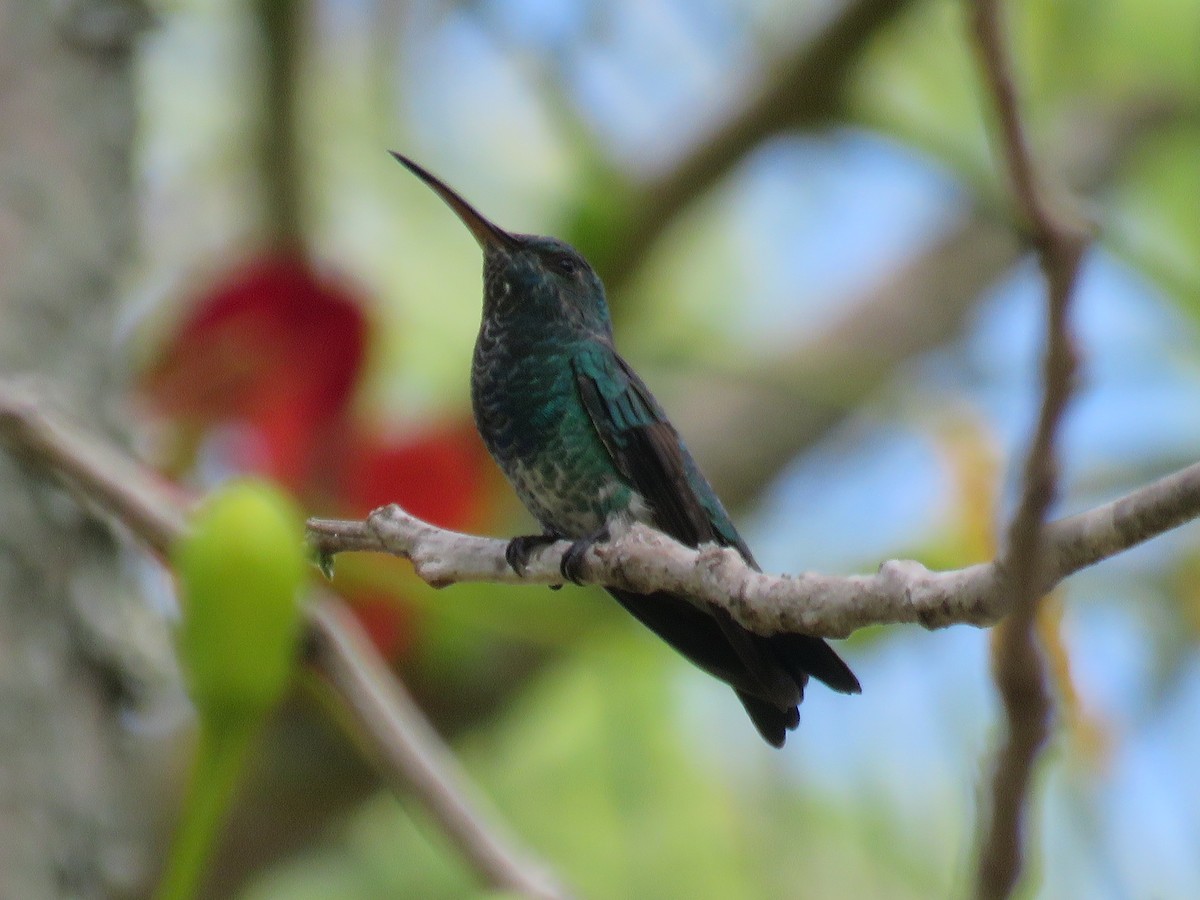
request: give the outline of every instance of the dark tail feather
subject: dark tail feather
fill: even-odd
[[[691,662],[711,675],[730,684],[736,689],[754,690],[756,685],[715,619],[684,598],[662,592],[646,595],[611,589],[610,593],[633,616]]]
[[[776,649],[779,660],[798,681],[806,674],[819,680],[835,691],[848,694],[862,693],[860,683],[848,666],[823,639],[801,634],[780,634],[769,639]]]
[[[783,747],[787,731],[796,728],[800,720],[796,701],[801,699],[810,674],[838,692],[859,693],[861,689],[858,681],[849,668],[823,640],[806,635],[788,634],[765,637],[745,632],[748,645],[735,650],[725,629],[714,617],[684,598],[662,592],[645,595],[610,589],[611,594],[636,618],[694,664],[732,686],[758,731],[774,747]],[[744,658],[748,648],[756,648],[762,658],[754,668],[769,671],[772,667],[794,680],[798,695],[788,691],[794,702],[785,703],[776,695],[773,700],[764,699],[764,684],[759,673],[749,669]]]
[[[794,730],[798,725],[800,720],[798,707],[792,707],[784,712],[771,704],[754,696],[737,689],[734,690],[756,728],[765,741],[775,748],[784,747],[787,730]]]

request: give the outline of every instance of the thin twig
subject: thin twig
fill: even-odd
[[[646,593],[662,590],[726,609],[746,627],[761,634],[797,632],[839,639],[870,625],[916,623],[932,629],[958,624],[994,625],[1010,613],[1014,594],[1004,567],[995,561],[952,571],[932,572],[914,560],[889,560],[870,576],[771,575],[749,568],[735,551],[709,546],[696,551],[640,524],[608,542],[594,546],[582,557],[582,581]],[[560,559],[570,544],[564,540],[534,551],[520,576],[504,560],[507,541],[453,532],[427,523],[392,505],[377,510],[365,521],[310,519],[309,540],[314,552],[325,558],[352,551],[385,552],[411,560],[418,575],[435,588],[471,581],[514,584],[560,584]],[[1106,504],[1045,526],[1041,593],[1072,574],[1200,517],[1200,462]]]
[[[566,895],[547,869],[526,854],[518,855],[517,845],[495,817],[485,821],[480,811],[487,806],[457,761],[399,681],[392,674],[344,603],[327,598],[311,607],[308,660],[335,689],[371,741],[382,771],[398,793],[412,792],[459,849],[492,887],[538,898],[560,898]]]
[[[186,497],[162,480],[159,476],[114,447],[87,435],[82,430],[46,409],[46,404],[35,389],[12,381],[0,379],[0,440],[41,468],[55,472],[83,503],[97,506],[117,519],[161,556],[167,555],[173,542],[184,531],[188,505]]]
[[[1035,628],[1039,601],[1045,590],[1043,571],[1046,556],[1045,519],[1058,491],[1057,435],[1070,397],[1077,360],[1068,322],[1068,309],[1089,234],[1051,202],[1045,181],[1036,169],[1022,125],[998,0],[977,0],[973,9],[972,26],[986,88],[993,98],[1001,145],[1017,208],[1028,224],[1047,283],[1047,347],[1043,371],[1043,395],[1035,433],[1026,458],[1021,498],[1011,523],[1003,561],[1012,593],[1011,614],[999,632],[993,672],[1006,714],[1006,736],[997,757],[992,783],[990,817],[984,828],[977,872],[976,894],[983,899],[1010,897],[1023,870],[1023,829],[1032,770],[1048,735],[1051,700]]]
[[[300,249],[302,245],[303,189],[302,169],[299,158],[298,97],[300,92],[298,72],[310,5],[296,0],[260,0],[252,5],[259,45],[256,50],[261,67],[263,105],[257,156],[261,183],[264,189],[266,223],[272,239],[286,249]]]
[[[548,867],[520,848],[492,816],[485,815],[479,795],[430,724],[376,652],[347,607],[337,599],[326,594],[308,606],[307,664],[328,684],[372,744],[385,778],[399,791],[413,793],[490,888],[536,898],[563,898],[568,896],[551,875]],[[0,440],[40,467],[57,475],[76,493],[114,517],[159,554],[166,556],[174,542],[185,532],[189,502],[152,471],[47,410],[35,393],[0,379]]]

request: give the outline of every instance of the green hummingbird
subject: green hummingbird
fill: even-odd
[[[564,578],[578,583],[583,553],[623,525],[640,521],[693,548],[711,542],[736,549],[751,567],[758,567],[719,499],[648,387],[616,350],[604,287],[598,275],[576,249],[553,237],[510,233],[493,224],[438,178],[408,158],[393,151],[392,155],[443,199],[476,238],[483,251],[484,310],[472,360],[471,389],[474,418],[485,445],[544,532],[512,539],[505,558],[519,574],[537,546],[563,539],[573,542],[560,564]],[[764,740],[778,748],[799,722],[798,708],[810,675],[841,693],[860,693],[860,682],[823,639],[795,632],[764,637],[744,628],[726,611],[665,592],[640,594],[610,588],[609,593],[635,617],[695,665],[731,686]]]

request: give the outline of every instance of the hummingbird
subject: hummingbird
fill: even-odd
[[[560,563],[564,579],[581,584],[581,564],[587,550],[637,521],[646,524],[693,548],[709,542],[735,549],[750,567],[759,568],[718,497],[649,388],[615,349],[610,315],[602,280],[576,249],[557,238],[507,232],[488,220],[448,185],[409,158],[393,151],[391,155],[435,192],[471,232],[483,251],[483,312],[471,367],[471,395],[475,423],[487,448],[543,532],[511,539],[505,560],[520,575],[537,547],[564,539],[571,542]],[[824,639],[796,632],[762,636],[741,626],[727,610],[663,591],[645,594],[609,588],[609,593],[638,620],[696,666],[731,686],[764,741],[778,748],[799,724],[799,707],[810,675],[840,693],[860,693],[860,682]]]

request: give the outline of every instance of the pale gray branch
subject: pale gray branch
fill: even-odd
[[[914,561],[888,561],[874,575],[836,576],[819,574],[771,575],[747,567],[735,551],[711,546],[695,551],[652,529],[637,524],[609,542],[595,545],[583,558],[583,581],[645,593],[664,590],[729,610],[744,626],[761,634],[800,632],[838,639],[869,625],[917,623],[932,629],[957,624],[994,625],[1012,610],[1012,581],[997,561],[937,573]],[[568,542],[558,542],[533,552],[522,577],[509,567],[504,557],[507,541],[440,529],[391,504],[376,511],[365,521],[310,519],[309,540],[316,553],[326,558],[348,551],[382,551],[411,560],[420,578],[436,587],[471,581],[516,584],[561,584],[559,565]],[[1043,577],[1038,589],[1043,593],[1071,574],[1200,516],[1200,462],[1112,502],[1046,526]]]

